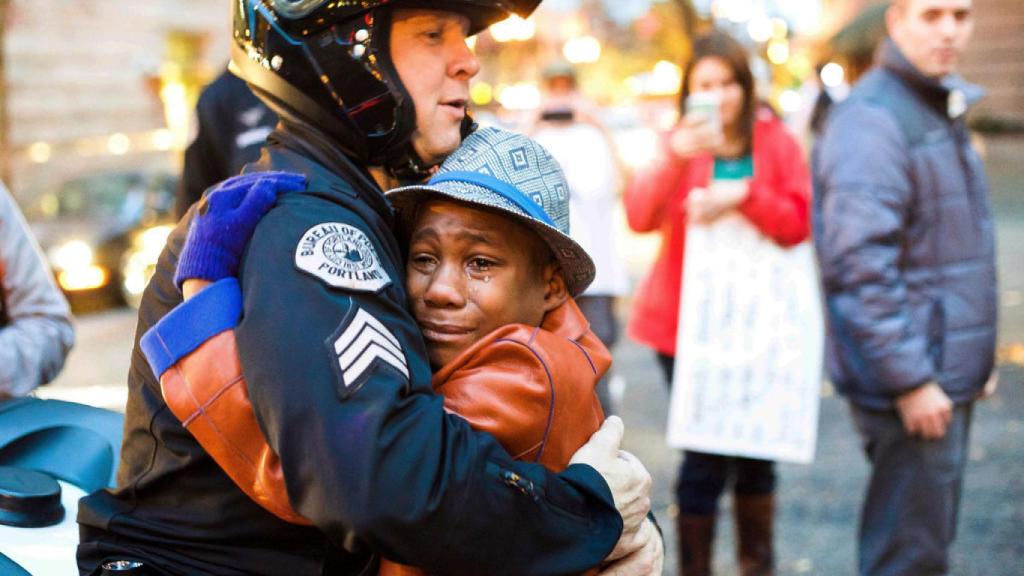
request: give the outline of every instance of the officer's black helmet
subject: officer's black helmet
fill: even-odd
[[[262,98],[273,107],[298,115],[301,119],[327,132],[350,154],[369,165],[384,165],[394,170],[416,161],[408,140],[416,126],[413,104],[396,72],[389,53],[389,37],[392,9],[396,7],[448,10],[470,17],[472,35],[514,13],[526,18],[542,0],[235,0],[233,59],[234,67]]]

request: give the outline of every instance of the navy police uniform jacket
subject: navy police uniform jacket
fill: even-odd
[[[576,464],[557,476],[538,465],[514,461],[489,434],[472,431],[466,421],[443,410],[441,397],[432,394],[430,367],[419,331],[406,306],[402,255],[391,227],[391,212],[376,184],[343,155],[278,132],[255,169],[303,172],[309,179],[308,191],[284,195],[256,228],[240,270],[245,309],[235,333],[254,412],[270,445],[279,456],[293,509],[312,521],[315,527],[286,524],[247,498],[216,465],[169,410],[137,341],[132,357],[124,441],[116,488],[89,495],[81,501],[79,565],[85,575],[105,557],[136,557],[171,574],[374,574],[376,552],[437,574],[562,574],[579,572],[600,562],[616,543],[623,525],[605,481],[590,467]],[[144,295],[136,339],[182,300],[172,277],[191,216],[179,223],[159,261],[157,273]]]

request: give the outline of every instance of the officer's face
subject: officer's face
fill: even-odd
[[[469,80],[479,72],[479,62],[466,43],[469,20],[465,16],[449,12],[426,10],[399,9],[395,11],[390,43],[391,54],[398,74],[413,101],[416,115],[416,128],[410,141],[420,158],[430,164],[438,164],[461,144],[460,127],[469,98]]]
[[[508,217],[447,200],[431,200],[420,208],[412,231],[407,269],[407,287],[414,315],[425,339],[431,364],[435,369],[441,367],[484,336],[504,325],[518,323],[538,326],[546,312],[560,305],[567,297],[565,285],[554,264],[549,264],[550,252],[545,243],[531,231]]]
[[[898,0],[887,12],[887,24],[890,35],[903,54],[917,70],[927,77],[940,78],[954,71],[973,31],[974,23],[971,0]]]

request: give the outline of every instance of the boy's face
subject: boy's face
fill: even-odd
[[[407,267],[407,287],[413,313],[425,339],[431,364],[435,369],[441,367],[484,336],[504,325],[518,323],[538,326],[546,313],[564,302],[568,296],[564,282],[554,263],[550,263],[549,248],[536,234],[509,217],[449,200],[430,200],[421,205],[412,229]]]

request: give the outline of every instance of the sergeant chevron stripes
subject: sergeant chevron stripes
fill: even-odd
[[[376,318],[360,308],[351,322],[334,343],[334,348],[342,373],[345,386],[349,387],[364,374],[377,358],[394,367],[408,379],[409,375],[407,362],[398,339]]]

